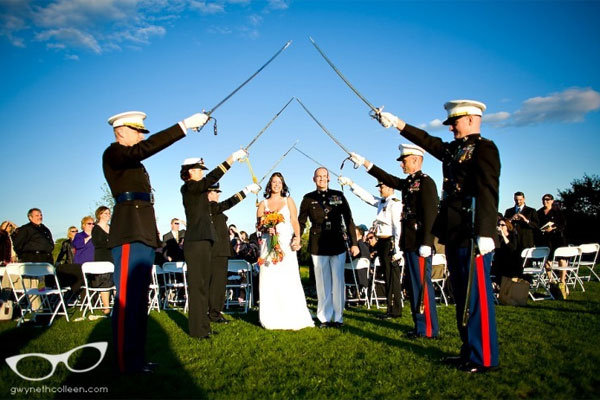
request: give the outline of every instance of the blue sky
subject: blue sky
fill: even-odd
[[[210,1],[176,0],[74,0],[32,1],[0,0],[0,113],[3,156],[0,161],[5,193],[0,200],[0,220],[10,219],[20,225],[27,222],[26,211],[35,206],[44,211],[44,221],[57,239],[94,209],[102,194],[101,154],[115,138],[106,121],[112,114],[137,109],[149,114],[145,124],[153,133],[203,109],[210,109],[268,60],[288,39],[294,43],[252,81],[215,112],[220,134],[213,136],[211,128],[192,134],[145,162],[155,191],[159,231],[166,234],[171,217],[184,217],[180,193],[179,167],[183,158],[199,156],[213,167],[250,140],[292,96],[298,97],[343,144],[396,175],[403,176],[396,160],[399,144],[407,142],[392,130],[385,130],[368,117],[368,108],[346,87],[309,43],[311,35],[350,81],[372,103],[449,141],[452,135],[438,123],[445,118],[444,101],[470,97],[488,104],[481,134],[497,142],[501,157],[500,211],[512,206],[512,194],[518,190],[525,192],[529,205],[539,209],[541,196],[568,187],[572,179],[599,172],[600,85],[599,2],[459,2],[231,0]],[[250,149],[250,160],[259,179],[297,138],[299,148],[338,173],[345,155],[294,102]],[[305,193],[315,189],[311,176],[316,165],[294,151],[276,168],[284,174],[297,204]],[[251,182],[247,166],[237,163],[221,181],[224,199]],[[255,199],[251,198],[228,212],[231,222],[248,231],[254,223]],[[370,224],[376,211],[346,191],[357,223]],[[375,193],[374,180],[362,170],[353,170],[348,163],[342,173]],[[441,187],[441,163],[427,155],[423,168]]]

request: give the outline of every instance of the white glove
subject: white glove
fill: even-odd
[[[242,149],[236,151],[230,156],[232,157],[234,162],[236,161],[240,161],[244,159],[248,156],[248,152]]]
[[[403,257],[403,252],[401,251],[397,251],[399,252],[394,253],[392,257],[392,262],[397,262],[401,261]]]
[[[419,255],[422,257],[426,258],[430,256],[431,256],[432,252],[431,246],[423,245],[419,247]]]
[[[183,124],[185,125],[186,129],[192,129],[197,130],[203,126],[205,125],[209,118],[209,116],[203,113],[197,113],[183,120]]]
[[[347,185],[352,187],[353,183],[353,182],[350,178],[341,176],[337,178],[340,185],[343,185],[341,186]]]
[[[489,237],[482,237],[478,236],[476,241],[481,255],[484,255],[491,252],[495,250],[495,244],[493,239]]]
[[[248,192],[251,192],[255,194],[259,194],[258,193],[261,189],[261,188],[258,184],[254,183],[248,185],[243,189],[244,193],[244,194],[248,194]]]
[[[381,112],[378,119],[381,125],[385,128],[396,127],[399,121],[399,118],[392,114],[387,112]]]
[[[364,165],[365,159],[365,158],[356,153],[352,152],[350,154],[350,160],[354,163],[357,168],[363,165]]]

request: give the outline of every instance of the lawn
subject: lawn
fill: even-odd
[[[257,312],[228,316],[232,323],[218,327],[218,335],[209,341],[198,341],[186,336],[187,316],[177,311],[150,313],[147,349],[149,359],[161,364],[153,376],[118,376],[113,373],[110,320],[104,319],[93,321],[67,322],[61,317],[49,328],[17,327],[14,321],[0,324],[1,359],[12,355],[38,352],[58,355],[84,343],[109,341],[108,353],[98,367],[87,373],[71,373],[60,363],[52,377],[40,382],[25,381],[12,372],[4,362],[0,368],[0,398],[261,398],[361,398],[538,398],[549,399],[600,398],[600,379],[596,369],[600,363],[600,282],[586,283],[586,292],[576,291],[565,301],[529,302],[528,307],[497,306],[501,369],[487,374],[469,375],[438,362],[442,357],[456,354],[460,341],[455,327],[454,306],[438,307],[442,340],[409,340],[404,334],[413,327],[408,304],[401,319],[394,321],[382,321],[375,317],[382,311],[353,308],[345,312],[345,326],[341,329],[308,328],[298,332],[266,331],[259,326]],[[80,366],[93,364],[98,357],[94,351],[85,351],[73,363]],[[100,393],[67,393],[80,387],[104,391]],[[39,364],[23,364],[23,370],[43,369]],[[317,308],[314,299],[308,299],[312,312]]]

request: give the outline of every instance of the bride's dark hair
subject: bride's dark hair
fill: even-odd
[[[271,176],[265,189],[264,196],[267,199],[271,197],[272,191],[271,187],[272,181],[274,177],[278,177],[281,179],[282,185],[281,196],[286,198],[289,194],[289,190],[284,178],[280,172],[274,172]]]

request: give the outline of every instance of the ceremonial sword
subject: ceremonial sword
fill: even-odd
[[[383,108],[379,109],[375,107],[353,86],[337,68],[329,59],[312,38],[309,36],[310,41],[317,50],[326,61],[336,73],[346,84],[372,111],[374,113],[371,115],[374,119],[381,111]]]
[[[475,247],[475,239],[474,235],[475,229],[475,215],[476,199],[474,196],[472,199],[471,213],[472,211],[472,228],[473,232],[471,236],[470,243],[470,247],[469,268],[466,298],[464,307],[463,312],[462,325],[463,327],[467,326],[468,320],[470,316],[470,309],[469,305],[470,301],[470,297],[472,289],[472,285],[474,270],[477,266],[478,263],[482,261],[482,254],[476,254]]]
[[[324,166],[324,164],[318,162],[318,161],[311,157],[309,155],[302,151],[294,145],[293,148],[302,154],[310,160],[321,167],[327,169],[329,173],[333,174],[334,176],[339,177],[339,175],[335,173],[328,168]]]
[[[276,161],[273,165],[267,172],[258,182],[260,184],[276,167],[288,154],[292,149],[294,149],[299,140],[296,140],[292,146],[281,156],[279,160]]]
[[[291,102],[294,98],[293,96],[280,111],[273,117],[259,133],[255,136],[247,146],[243,148],[246,152],[251,146],[266,130],[284,110]],[[245,162],[247,163],[252,179],[255,184],[259,182],[254,174],[253,169],[249,160],[249,157],[245,157]]]
[[[207,115],[211,118],[212,113],[244,86],[251,80],[259,73],[269,64],[282,52],[291,45],[292,41],[290,40],[278,51],[263,65],[252,75],[216,105],[212,109],[205,113]],[[216,136],[217,132],[216,120],[215,119],[214,129],[214,133]],[[198,130],[200,130],[204,127],[202,127]]]

